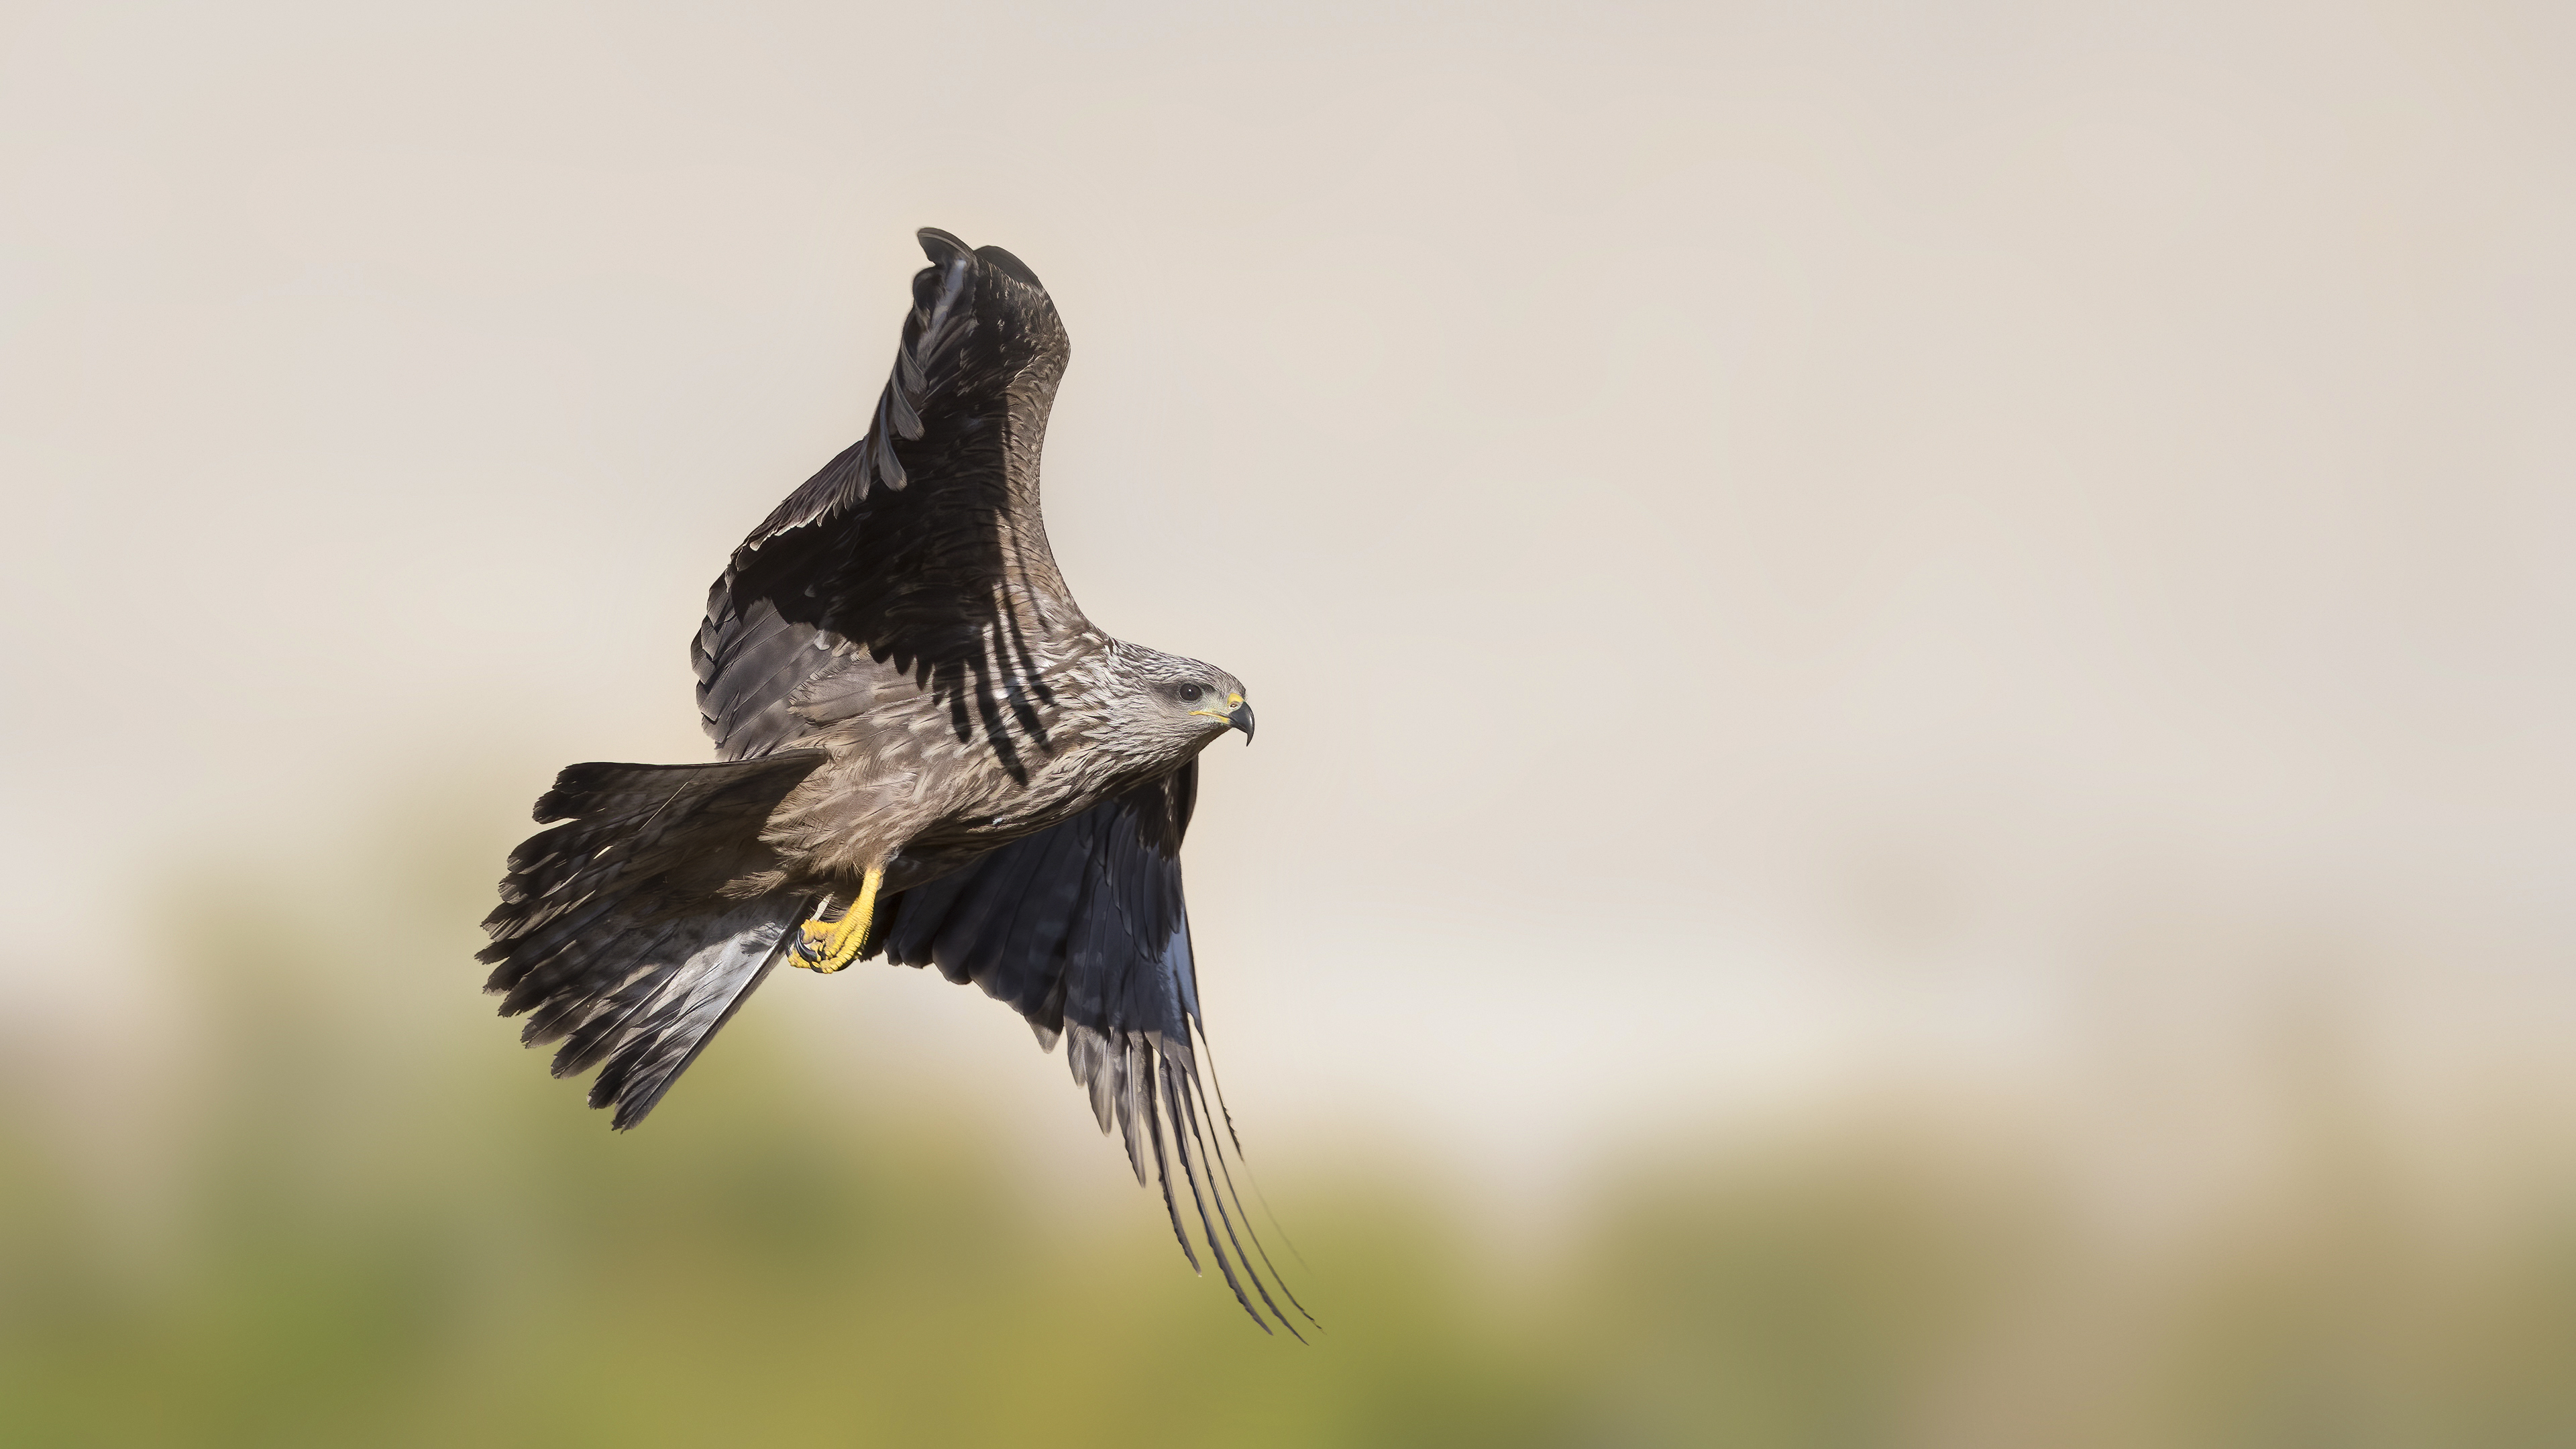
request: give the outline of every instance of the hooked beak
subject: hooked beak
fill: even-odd
[[[1245,734],[1249,745],[1254,733],[1254,716],[1250,707],[1240,694],[1231,694],[1227,699],[1228,709],[1203,709],[1192,711],[1191,714],[1220,719],[1229,727],[1241,730]]]

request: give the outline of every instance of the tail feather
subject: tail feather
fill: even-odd
[[[755,852],[758,830],[778,801],[824,759],[818,751],[702,766],[578,765],[566,769],[536,807],[539,822],[561,821],[512,852],[499,905],[483,923],[493,939],[480,958],[495,966],[486,989],[503,996],[502,1014],[529,1016],[522,1038],[533,1046],[561,1042],[552,1068],[559,1077],[602,1068],[589,1097],[594,1107],[615,1107],[614,1126],[622,1130],[641,1121],[774,966],[791,929],[812,905],[802,891],[735,900],[709,894],[731,863]]]
[[[800,898],[771,897],[715,921],[700,948],[641,999],[620,1030],[603,1038],[598,1049],[606,1060],[588,1098],[593,1108],[616,1108],[612,1126],[621,1131],[638,1124],[775,967],[783,952],[783,942],[810,903]]]

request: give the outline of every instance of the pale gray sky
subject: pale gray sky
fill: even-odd
[[[2547,3],[1572,7],[245,5],[0,8],[0,586],[7,632],[0,1011],[81,1031],[150,995],[149,936],[110,928],[134,894],[216,859],[324,869],[431,794],[505,848],[553,767],[577,758],[701,759],[684,644],[724,552],[785,492],[857,433],[889,361],[920,224],[1016,251],[1050,284],[1076,344],[1047,454],[1048,521],[1067,574],[1104,626],[1235,670],[1261,707],[1260,746],[1214,755],[1189,862],[1214,1028],[1237,1107],[1277,1134],[1351,1121],[1537,1182],[1625,1132],[1766,1113],[1927,1070],[2039,1112],[2230,1090],[2210,1062],[2286,972],[2486,1060],[2566,1039],[2576,927],[2576,572],[2576,21]],[[1066,1088],[1001,1009],[927,979],[864,974],[773,985],[760,1010],[821,1014],[822,1036],[994,1076],[1067,1127]]]

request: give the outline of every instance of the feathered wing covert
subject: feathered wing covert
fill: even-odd
[[[908,676],[928,685],[961,728],[980,723],[1009,752],[1007,716],[1025,712],[1046,685],[1048,644],[1089,628],[1052,559],[1040,514],[1038,465],[1044,430],[1070,345],[1050,299],[1027,268],[998,247],[972,251],[951,235],[927,228],[919,236],[933,264],[917,274],[897,356],[868,432],[793,493],[745,540],[713,587],[692,654],[704,727],[729,759],[761,754],[785,744],[800,724],[790,708],[807,685],[852,670]]]
[[[980,733],[1004,770],[1022,781],[1054,666],[1080,641],[1104,642],[1075,605],[1047,546],[1038,496],[1039,447],[1070,344],[1042,284],[1011,254],[928,229],[919,235],[931,264],[917,275],[894,367],[864,437],[827,464],[750,534],[710,591],[705,620],[691,647],[704,726],[730,764],[693,767],[575,765],[540,806],[539,819],[570,818],[515,853],[488,951],[506,1014],[533,1010],[529,1041],[565,1040],[558,1075],[606,1062],[592,1102],[617,1105],[619,1128],[637,1123],[779,960],[813,896],[795,891],[674,916],[669,853],[691,821],[739,836],[744,801],[766,794],[765,811],[824,757],[792,747],[837,698],[868,698],[876,681],[929,689],[962,740]],[[1247,1312],[1288,1325],[1253,1259],[1268,1268],[1223,1154],[1240,1146],[1198,1076],[1202,1029],[1178,855],[1195,799],[1195,760],[890,900],[880,946],[889,959],[976,983],[1019,1010],[1050,1049],[1059,1036],[1105,1134],[1116,1124],[1141,1183],[1152,1158],[1176,1237],[1198,1265],[1179,1205],[1185,1189],[1210,1254]]]
[[[1211,1255],[1240,1302],[1260,1321],[1245,1286],[1294,1333],[1244,1249],[1245,1241],[1278,1281],[1233,1184],[1224,1150],[1241,1151],[1219,1101],[1211,1110],[1199,1076],[1195,1037],[1205,1042],[1178,854],[1196,801],[1196,760],[1047,830],[991,852],[964,869],[898,896],[883,950],[890,962],[937,968],[953,983],[971,982],[1020,1011],[1047,1048],[1062,1035],[1073,1076],[1085,1087],[1102,1133],[1118,1129],[1140,1185],[1151,1156],[1177,1240],[1195,1268],[1199,1261],[1182,1220],[1173,1169],[1189,1193]]]

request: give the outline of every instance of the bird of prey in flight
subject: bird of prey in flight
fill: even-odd
[[[1177,1200],[1188,1194],[1207,1248],[1247,1312],[1285,1322],[1242,1242],[1266,1265],[1222,1155],[1233,1129],[1205,1100],[1193,1038],[1205,1043],[1178,854],[1195,805],[1198,752],[1227,731],[1255,728],[1242,682],[1219,668],[1111,637],[1084,617],[1052,558],[1038,504],[1040,445],[1070,344],[1046,290],[1011,253],[929,229],[893,369],[865,432],[754,528],[714,584],[692,650],[701,716],[721,760],[695,765],[572,764],[534,807],[543,830],[512,853],[482,955],[504,1015],[528,1014],[527,1043],[558,1043],[557,1077],[599,1068],[589,1101],[634,1127],[778,964],[829,973],[875,955],[974,984],[1018,1010],[1048,1049],[1060,1038],[1104,1134],[1116,1125],[1141,1184],[1150,1156],[1182,1251],[1198,1264]]]

